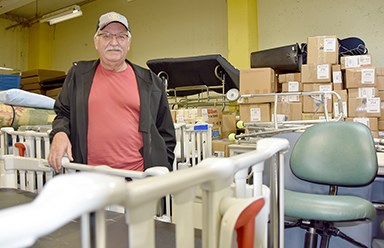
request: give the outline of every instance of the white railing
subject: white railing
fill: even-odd
[[[175,155],[174,170],[180,169],[192,166],[194,166],[199,163],[204,159],[212,156],[212,125],[207,123],[195,124],[175,123],[176,140]]]
[[[205,159],[195,166],[154,177],[149,177],[124,184],[123,190],[117,189],[117,193],[110,192],[106,195],[101,194],[101,201],[96,194],[95,201],[99,204],[92,204],[93,200],[89,200],[82,197],[88,203],[77,202],[89,206],[83,212],[96,211],[101,217],[96,217],[101,227],[97,227],[98,247],[105,247],[105,222],[99,219],[104,216],[104,207],[111,204],[122,204],[126,209],[126,220],[129,227],[129,248],[150,248],[155,247],[155,218],[158,201],[168,195],[172,195],[173,209],[172,215],[175,216],[176,245],[183,248],[194,247],[194,218],[201,218],[203,224],[202,229],[203,247],[207,248],[218,247],[223,248],[232,246],[227,241],[233,239],[234,226],[228,227],[227,223],[235,223],[235,221],[222,220],[224,216],[238,219],[238,215],[232,213],[240,206],[245,208],[261,197],[265,198],[266,205],[256,220],[258,226],[256,230],[256,247],[282,247],[283,233],[283,219],[282,215],[283,207],[282,181],[284,153],[289,147],[288,141],[284,139],[268,138],[260,141],[256,150],[229,158],[209,158]],[[49,216],[56,215],[49,220],[56,224],[40,225],[44,232],[31,232],[30,241],[55,230],[65,222],[77,216],[61,215],[63,211],[57,208],[47,207],[45,211],[51,211],[55,213],[44,213]],[[273,166],[271,177],[275,180],[271,187],[271,193],[262,186],[261,176],[265,161],[270,161],[269,165]],[[49,197],[44,198],[46,189],[49,193],[55,190],[49,188],[49,182],[37,199],[41,207],[48,205],[57,200],[65,202],[72,201],[73,196],[65,195],[59,198],[53,199]],[[195,216],[192,210],[194,202],[196,186],[202,189],[202,216]],[[13,222],[18,222],[19,211],[27,211],[31,213],[39,210],[32,207],[32,205],[5,210],[7,216],[14,216]],[[0,236],[4,236],[12,232],[13,241],[20,241],[11,229],[7,229],[8,223],[1,221],[0,226]],[[60,181],[73,176],[77,178],[82,177],[84,181],[93,180],[90,172],[62,175]],[[26,238],[29,236],[28,228],[34,229],[37,223],[23,223],[24,231],[16,230],[17,234]],[[249,168],[254,172],[254,181],[251,188],[246,182]],[[13,156],[18,165],[21,160],[30,161],[41,160],[43,159],[24,158]],[[270,222],[272,227],[267,233],[269,207],[271,207],[271,217]],[[99,176],[95,183],[105,185]],[[236,182],[236,190],[233,190],[233,182]],[[87,223],[89,219],[85,217],[81,219]],[[71,190],[73,194],[84,193]],[[32,220],[39,223],[39,217]],[[83,244],[87,244],[87,238],[84,239]],[[120,181],[117,176],[112,179]],[[105,175],[108,182],[110,176]],[[270,240],[267,244],[267,234]],[[55,176],[51,181],[57,180]],[[109,193],[114,196],[109,198]],[[142,235],[143,230],[147,235]],[[0,243],[4,238],[0,237]],[[83,236],[88,237],[85,232]],[[66,162],[64,166],[69,166]],[[25,210],[29,207],[33,209]]]

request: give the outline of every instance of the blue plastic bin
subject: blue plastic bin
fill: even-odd
[[[11,74],[0,74],[0,90],[5,90],[17,88],[18,90],[20,87],[21,75]]]

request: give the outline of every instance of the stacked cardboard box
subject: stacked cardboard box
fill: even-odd
[[[332,91],[334,87],[332,81],[332,71],[333,65],[338,64],[338,41],[335,35],[329,36],[322,36],[308,37],[307,46],[307,64],[302,65],[301,74],[301,80],[303,84],[303,92],[316,91]],[[327,113],[333,113],[332,98],[329,94],[323,98],[322,94],[317,96],[303,96],[303,119],[311,119],[324,118],[324,115],[319,113],[324,113],[324,101],[327,101]]]
[[[257,94],[270,94],[276,92],[277,84],[277,80],[275,72],[272,68],[254,68],[250,69],[240,70],[240,95],[243,96],[247,95],[251,96]],[[274,96],[264,96],[260,97],[243,97],[239,103],[240,119],[245,122],[267,122],[271,121],[271,104],[274,100]]]
[[[60,91],[60,87],[61,87],[65,79],[66,73],[62,71],[50,70],[40,69],[31,70],[22,72],[21,81],[21,89],[31,92],[51,96],[49,97],[55,98]]]
[[[276,112],[277,120],[281,121],[302,120],[302,97],[298,95],[288,95],[281,98],[277,105]],[[303,91],[303,85],[301,82],[301,73],[289,73],[285,74],[280,74],[278,78],[278,83],[281,84],[281,92],[286,93],[297,93]],[[274,118],[274,104],[272,104],[272,118]]]
[[[341,96],[341,102],[337,101],[336,97],[327,99],[328,112],[333,112],[334,117],[338,116],[341,109],[343,110],[345,121],[354,121],[366,124],[371,130],[375,137],[380,135],[380,130],[384,130],[384,115],[380,108],[384,105],[384,86],[384,68],[377,68],[372,65],[372,57],[370,54],[345,56],[341,57],[339,62],[338,45],[336,36],[329,36],[308,37],[307,64],[302,65],[301,74],[301,89],[303,92],[310,91],[334,91]],[[324,118],[323,109],[319,109],[316,104],[316,100],[303,96],[301,100],[303,106],[302,120]],[[279,75],[279,79],[283,84],[283,90],[290,87],[284,87],[284,79],[290,75]]]

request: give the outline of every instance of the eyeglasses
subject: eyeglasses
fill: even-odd
[[[129,35],[125,33],[121,33],[113,34],[106,32],[101,33],[97,34],[97,36],[102,38],[103,40],[108,42],[112,41],[113,37],[115,37],[118,42],[124,42],[129,39]]]

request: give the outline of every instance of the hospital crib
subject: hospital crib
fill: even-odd
[[[53,169],[48,166],[47,158],[50,148],[49,135],[50,127],[46,126],[26,126],[15,130],[10,127],[5,127],[1,128],[0,146],[1,150],[0,171],[0,188],[19,188],[23,190],[35,193],[39,193],[42,189],[44,184],[56,175]],[[106,165],[94,166],[90,166],[74,163],[69,163],[68,159],[64,158],[63,168],[60,173],[74,173],[80,171],[86,171],[97,172],[105,174],[127,178],[131,180],[142,179],[146,177],[162,175],[169,172],[166,167],[153,167],[143,172],[122,170],[123,169],[113,169]],[[164,209],[159,205],[158,219],[167,222],[171,222],[171,203],[170,196],[166,196]],[[108,209],[113,211],[124,212],[123,208],[111,205]]]
[[[16,178],[16,174],[9,171],[4,171],[4,166],[0,166],[0,188],[5,182],[15,188],[18,182],[22,189],[32,192],[38,192],[42,188],[43,182],[52,178],[55,173],[48,168],[46,160],[49,152],[50,147],[49,138],[50,126],[23,126],[16,130],[11,127],[1,127],[0,150],[8,167],[12,164],[17,164],[19,170],[18,173],[19,178]],[[173,166],[173,170],[194,166],[206,158],[211,157],[212,153],[211,135],[212,129],[211,125],[206,123],[193,124],[177,123],[175,125],[177,144],[175,150],[175,161]],[[116,175],[133,179],[141,179],[150,176],[162,175],[167,172],[164,167],[158,167],[152,168],[144,172],[140,172],[111,169],[105,166],[92,167],[70,163],[64,167],[63,173],[70,173],[76,171],[86,171],[95,170],[100,171],[106,174]],[[169,195],[165,199],[164,211],[159,206],[159,219],[164,221],[171,222],[171,200]],[[26,168],[30,167],[29,161],[33,161],[39,169],[35,171],[27,171]],[[111,207],[116,211],[123,211],[121,207]],[[35,158],[31,160],[26,160],[19,157]],[[200,202],[201,196],[199,191],[197,199]]]
[[[183,168],[194,166],[199,163],[204,159],[212,156],[212,125],[205,123],[190,124],[182,123],[175,123],[176,142],[175,153],[175,159],[173,167],[173,170],[177,170]]]
[[[194,247],[192,222],[194,218],[202,218],[203,226],[202,231],[203,247],[231,247],[232,236],[227,233],[223,234],[225,224],[231,219],[233,224],[241,212],[239,208],[247,209],[256,199],[249,196],[257,197],[264,196],[266,205],[263,209],[264,213],[260,214],[261,219],[257,220],[257,247],[282,247],[283,234],[282,230],[283,226],[283,195],[281,195],[283,184],[281,179],[284,157],[283,152],[287,150],[289,146],[287,140],[270,138],[262,140],[258,143],[257,150],[230,158],[211,158],[205,159],[196,166],[166,174],[158,177],[150,177],[128,183],[125,187],[124,197],[124,204],[114,201],[99,205],[96,207],[117,203],[127,208],[127,222],[129,226],[129,247],[154,247],[154,218],[156,211],[156,205],[159,199],[172,193],[173,205],[173,213],[175,217],[176,241],[177,247]],[[261,177],[264,165],[264,161],[269,159],[270,165],[274,168],[271,176],[276,184],[271,184],[271,198],[268,189],[262,186]],[[202,190],[203,207],[202,216],[195,217],[191,214],[191,210],[195,196],[195,189],[198,185]],[[270,217],[269,246],[267,246],[266,229],[268,221],[268,206],[271,207]],[[254,181],[251,186],[246,184],[248,171],[252,167]],[[16,161],[35,161],[37,158],[23,158],[18,156],[10,155]],[[103,235],[99,235],[98,245],[104,242]],[[58,226],[52,229],[36,235],[40,236],[52,231]],[[12,230],[8,228],[6,232],[0,232],[4,235]],[[234,226],[230,226],[230,234],[232,234]],[[90,206],[86,211],[93,211]],[[103,223],[102,228],[97,230],[103,232]],[[141,235],[145,229],[146,235]],[[40,204],[44,204],[44,201],[40,200]],[[7,216],[11,213],[7,211]]]

